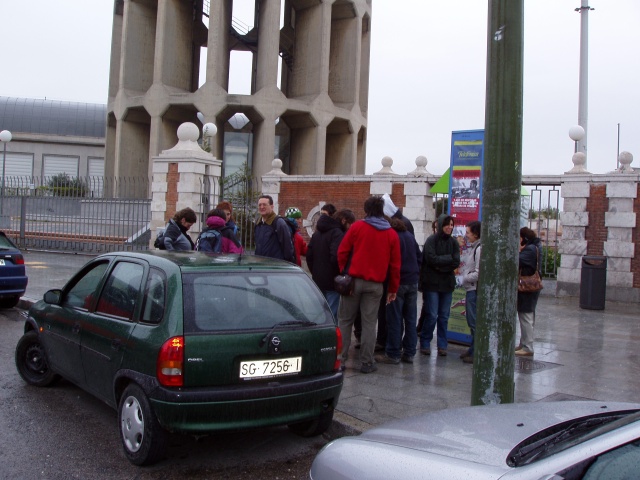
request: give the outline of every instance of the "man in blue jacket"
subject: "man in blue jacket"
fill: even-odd
[[[269,195],[261,195],[258,200],[258,208],[260,216],[256,223],[255,231],[256,255],[280,259],[295,263],[295,253],[292,241],[291,230],[284,219],[276,214],[274,210],[273,198]]]

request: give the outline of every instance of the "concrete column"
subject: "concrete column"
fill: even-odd
[[[158,0],[154,63],[154,83],[160,83],[189,91],[191,86],[192,60],[193,15],[192,4],[180,0]]]
[[[229,30],[231,23],[231,2],[227,0],[210,0],[210,10],[208,36],[207,47],[207,68],[206,81],[214,83],[228,92],[229,61],[230,63],[229,40]]]
[[[280,33],[279,29],[280,9],[280,2],[271,0],[259,0],[259,20],[257,61],[256,92],[265,87],[272,87],[277,88],[277,83]]]
[[[119,85],[120,89],[145,92],[153,84],[156,28],[157,6],[151,3],[126,1],[125,6],[122,33],[121,68]]]
[[[275,153],[275,117],[266,117],[263,121],[254,125],[253,161],[252,171],[255,176],[260,177],[270,171],[272,167],[272,163]]]

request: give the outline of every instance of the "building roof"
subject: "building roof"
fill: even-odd
[[[8,130],[14,133],[25,133],[104,138],[106,133],[106,126],[107,110],[106,105],[24,98],[6,97],[0,96],[0,130]]]

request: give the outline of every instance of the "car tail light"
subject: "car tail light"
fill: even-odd
[[[183,386],[184,382],[184,338],[180,336],[171,338],[163,344],[158,355],[157,366],[157,377],[160,384],[164,386],[177,387]]]
[[[341,355],[343,346],[343,342],[341,333],[340,329],[336,326],[336,359],[334,365],[334,371],[339,371],[341,366]]]
[[[16,254],[13,259],[13,263],[17,265],[24,265],[24,259],[22,255],[20,254]]]

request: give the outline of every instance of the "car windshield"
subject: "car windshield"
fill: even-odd
[[[596,437],[605,433],[633,422],[640,421],[640,411],[623,411],[580,418],[558,425],[537,434],[514,448],[508,458],[508,464],[513,467],[526,465]]]
[[[300,326],[310,323],[321,325],[332,323],[333,319],[324,299],[306,274],[286,272],[270,272],[208,273],[183,275],[183,283],[185,322],[185,329],[190,332],[270,328],[283,322],[291,322],[290,326]]]

